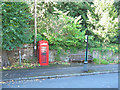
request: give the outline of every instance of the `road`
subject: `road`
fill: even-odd
[[[95,75],[79,76],[75,76],[69,77],[59,78],[43,79],[27,80],[13,81],[9,81],[5,82],[2,86],[4,88],[118,88],[118,73],[112,73],[108,74],[103,74]]]
[[[61,66],[61,65],[50,67],[45,66],[33,69],[20,70],[16,70],[2,71],[2,77],[3,81],[6,79],[23,78],[27,77],[42,76],[57,75],[69,74],[82,73],[83,73],[83,65],[81,65],[77,64],[79,65],[65,66]],[[90,71],[98,72],[109,71],[114,71],[118,70],[118,64],[108,65],[98,65],[88,64],[88,67]]]

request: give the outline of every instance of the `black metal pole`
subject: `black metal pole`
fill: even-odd
[[[85,41],[86,41],[86,51],[85,56],[84,67],[84,71],[87,72],[88,72],[88,66],[87,68],[88,64],[88,59],[87,61],[88,55],[88,34],[87,37]]]
[[[85,61],[88,62],[87,58],[88,60],[88,34],[87,36],[87,41],[86,45],[87,43],[86,48],[86,56]]]

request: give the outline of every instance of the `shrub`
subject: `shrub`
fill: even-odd
[[[110,60],[109,63],[114,63],[114,60]]]
[[[101,64],[109,64],[109,62],[107,60],[101,59]]]
[[[107,60],[101,59],[102,60],[95,58],[93,58],[93,62],[96,64],[109,64],[109,62]]]
[[[114,63],[119,64],[120,62],[119,60],[114,60]]]
[[[99,59],[95,58],[93,58],[93,62],[96,64],[99,64]]]

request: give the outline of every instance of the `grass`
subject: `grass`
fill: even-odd
[[[100,60],[101,64],[109,64],[109,61],[102,59],[101,58],[101,62]]]
[[[100,59],[94,58],[93,61],[95,64],[105,64],[103,65],[112,64],[118,64],[118,60],[110,60]]]

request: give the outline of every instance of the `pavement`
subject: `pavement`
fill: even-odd
[[[37,68],[31,69],[20,70],[16,70],[2,71],[2,81],[18,80],[22,80],[37,79],[41,79],[46,78],[44,79],[63,77],[77,76],[82,75],[91,75],[98,74],[113,73],[118,73],[118,64],[102,65],[100,65],[88,64],[88,70],[89,70],[88,72],[84,72],[83,68],[84,66],[84,64],[76,64],[78,65],[73,65],[67,66],[59,65],[48,67],[50,66],[41,66]]]

